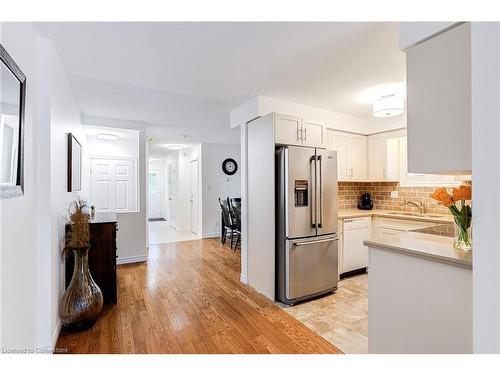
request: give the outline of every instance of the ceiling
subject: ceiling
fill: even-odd
[[[36,27],[40,33],[52,39],[61,59],[81,111],[84,115],[149,123],[148,132],[158,142],[190,142],[231,143],[238,142],[239,131],[229,130],[229,112],[253,96],[260,94],[367,118],[371,116],[371,105],[358,99],[363,90],[377,85],[405,80],[404,54],[398,50],[396,23],[306,23],[222,23],[218,22],[204,23],[107,23],[37,23]]]

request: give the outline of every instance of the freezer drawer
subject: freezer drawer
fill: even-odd
[[[328,292],[337,288],[338,280],[338,237],[334,236],[326,236],[303,240],[287,240],[285,249],[286,255],[286,266],[285,295],[287,300],[298,300]]]

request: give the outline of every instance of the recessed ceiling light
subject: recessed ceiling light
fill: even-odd
[[[100,133],[96,135],[97,138],[101,140],[112,141],[114,141],[118,139],[119,138],[118,135],[114,134],[106,133]]]

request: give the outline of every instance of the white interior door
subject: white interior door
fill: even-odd
[[[176,229],[176,205],[177,183],[177,170],[175,164],[168,164],[168,192],[169,196],[168,198],[169,216],[168,220],[171,228]]]
[[[199,224],[198,209],[199,205],[198,192],[198,160],[196,159],[191,161],[190,170],[190,193],[191,215],[191,231],[197,235],[199,231]]]
[[[96,212],[129,212],[137,210],[135,187],[135,164],[134,159],[115,159],[91,158],[91,192],[90,190],[91,203],[95,208]]]
[[[149,218],[153,219],[162,218],[162,194],[161,177],[161,173],[159,169],[150,169],[148,175],[148,180],[149,202]]]

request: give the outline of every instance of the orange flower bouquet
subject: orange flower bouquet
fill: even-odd
[[[464,250],[471,250],[472,246],[470,232],[472,217],[472,213],[471,206],[465,203],[472,199],[471,190],[471,186],[467,185],[462,185],[457,188],[453,188],[453,191],[451,195],[447,192],[446,188],[438,188],[429,196],[432,198],[443,204],[444,206],[449,208],[454,218],[457,231],[457,236],[455,242],[455,247]],[[457,205],[460,201],[460,210]]]

